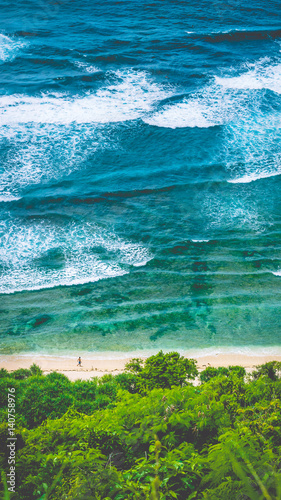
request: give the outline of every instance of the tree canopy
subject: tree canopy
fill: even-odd
[[[55,372],[45,376],[37,369],[9,373],[4,370],[0,372],[1,399],[0,426],[0,463],[2,471],[2,495],[5,500],[159,500],[177,499],[182,500],[280,500],[281,484],[281,383],[278,365],[273,365],[274,375],[267,365],[262,365],[250,376],[246,377],[242,367],[212,370],[208,368],[201,373],[201,383],[195,386],[188,382],[188,377],[195,377],[197,370],[193,359],[186,363],[178,353],[165,354],[161,352],[145,361],[133,360],[126,373],[83,381],[71,382],[64,376]],[[10,494],[6,486],[9,468],[7,461],[7,391],[10,386],[15,387],[17,407],[16,420],[17,451],[16,474],[16,492]]]

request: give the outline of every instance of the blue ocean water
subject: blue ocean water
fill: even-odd
[[[160,348],[190,351],[205,349],[277,350],[281,345],[281,8],[280,2],[230,0],[190,2],[179,0],[127,1],[49,0],[8,2],[1,0],[0,41],[0,328],[1,343],[0,353],[25,353],[70,354],[79,352],[108,353],[156,351]]]

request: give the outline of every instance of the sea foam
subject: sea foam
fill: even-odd
[[[108,85],[100,88],[95,92],[88,92],[84,95],[71,97],[66,94],[62,97],[55,97],[49,94],[33,97],[22,95],[1,96],[0,101],[0,126],[23,123],[66,124],[74,123],[111,123],[137,119],[152,109],[154,103],[170,95],[169,91],[155,83],[146,72],[129,70],[125,71],[118,70],[113,74],[108,75]]]
[[[75,61],[75,66],[81,70],[81,71],[92,74],[101,72],[101,69],[96,66],[93,65],[86,62],[80,61]]]
[[[205,87],[187,96],[181,101],[166,105],[156,112],[144,117],[143,120],[148,124],[160,127],[176,128],[189,127],[207,128],[219,125],[225,125],[244,117],[248,110],[259,112],[260,100],[249,91],[255,90],[268,89],[280,94],[281,92],[281,64],[266,57],[255,62],[239,66],[234,69],[228,70],[224,76],[215,75]]]
[[[21,197],[23,190],[31,186],[53,180],[59,180],[62,176],[66,176],[78,169],[82,166],[88,156],[101,147],[105,148],[109,146],[104,133],[91,126],[78,125],[74,126],[70,125],[61,127],[56,124],[42,124],[33,123],[29,124],[2,127],[0,134],[0,144],[4,150],[7,138],[9,142],[9,150],[2,165],[2,172],[0,176],[0,201],[12,201]]]
[[[216,83],[226,89],[241,89],[239,90],[248,89],[253,90],[268,89],[280,94],[281,92],[281,64],[278,62],[272,62],[267,56],[253,63],[249,63],[241,67],[240,74],[235,76],[215,77]]]
[[[13,225],[4,222],[0,223],[1,248],[1,266],[0,293],[13,293],[17,291],[42,289],[63,285],[72,285],[98,281],[98,280],[127,274],[132,266],[142,266],[152,259],[152,255],[147,248],[140,244],[131,242],[119,237],[113,232],[90,223],[82,225],[72,223],[62,226],[45,221],[25,223],[14,221]],[[100,249],[103,249],[104,257],[100,256]]]
[[[278,171],[270,172],[255,172],[242,176],[239,178],[233,179],[229,179],[228,182],[233,184],[240,183],[248,183],[261,179],[263,179],[278,176],[281,174],[281,170],[276,170]]]
[[[19,39],[12,38],[7,36],[3,34],[0,34],[0,60],[3,64],[3,62],[11,61],[16,58],[21,48],[25,47],[27,45],[26,42]]]
[[[185,100],[177,104],[167,105],[159,111],[150,116],[143,118],[146,123],[153,126],[173,128],[193,127],[206,128],[222,124],[223,122],[223,118],[218,116],[214,116],[214,108],[212,111],[206,101],[194,98],[189,99],[191,100]]]
[[[86,94],[72,97],[62,93],[43,94],[39,96],[11,95],[0,97],[0,141],[4,151],[7,140],[9,141],[9,151],[2,164],[3,171],[0,177],[0,201],[11,201],[21,196],[23,190],[29,186],[59,179],[82,167],[87,157],[98,149],[111,147],[112,139],[108,140],[108,132],[100,128],[105,124],[136,119],[151,110],[154,104],[169,94],[170,90],[155,83],[147,72],[127,69],[107,73],[107,83],[94,92],[86,92]]]

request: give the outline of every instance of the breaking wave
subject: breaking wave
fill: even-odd
[[[11,38],[5,35],[1,34],[0,35],[0,60],[3,64],[3,62],[11,61],[16,58],[20,50],[20,49],[24,48],[27,44],[23,41],[19,39],[13,38]]]
[[[105,230],[94,224],[79,225],[72,223],[62,226],[44,221],[44,222],[24,224],[19,222],[11,224],[1,223],[0,230],[2,244],[1,253],[1,266],[0,293],[12,293],[25,290],[35,290],[63,285],[75,285],[127,274],[132,266],[142,266],[152,259],[150,252],[142,245],[130,242],[119,237],[113,232]]]

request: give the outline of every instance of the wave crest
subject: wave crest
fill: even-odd
[[[14,39],[2,34],[0,34],[0,61],[4,62],[11,61],[18,55],[19,50],[27,45],[26,42],[23,41],[19,39]]]
[[[42,289],[65,285],[72,285],[98,281],[98,280],[127,274],[132,266],[136,267],[145,265],[153,257],[143,245],[125,240],[119,237],[113,231],[106,231],[102,228],[93,224],[78,225],[71,223],[62,227],[48,222],[24,224],[19,222],[9,225],[3,222],[0,226],[0,232],[2,244],[1,253],[1,266],[0,293],[13,293],[17,291]]]
[[[132,120],[142,117],[144,113],[151,111],[154,103],[169,96],[170,92],[152,81],[146,72],[129,70],[125,71],[118,70],[113,74],[109,75],[114,81],[106,86],[99,89],[94,93],[89,92],[85,95],[73,98],[66,95],[50,95],[46,94],[39,97],[31,97],[24,95],[1,96],[0,101],[0,125],[12,125],[22,123],[42,123],[67,125],[73,123],[111,123]]]

